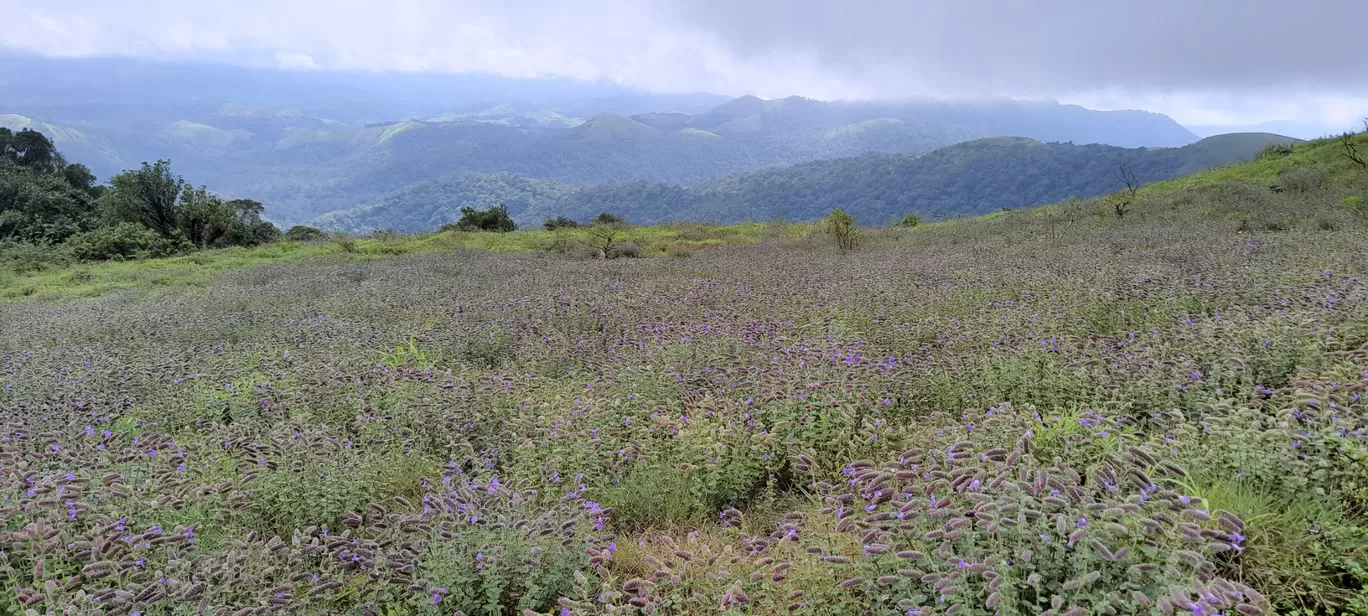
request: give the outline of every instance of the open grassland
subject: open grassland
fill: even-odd
[[[1101,199],[906,230],[867,231],[860,249],[846,254],[789,226],[650,228],[664,243],[716,243],[685,258],[582,260],[537,246],[552,234],[452,234],[210,252],[172,260],[90,266],[86,280],[67,269],[21,275],[38,290],[0,305],[0,605],[12,613],[200,614],[329,613],[506,615],[671,614],[1365,614],[1368,598],[1368,225],[1343,203],[1345,186],[1276,194],[1259,184],[1223,183],[1146,194],[1119,220]]]
[[[512,233],[477,233],[453,231],[414,235],[378,234],[363,238],[336,236],[331,239],[308,242],[280,242],[261,247],[206,250],[179,257],[79,264],[61,267],[46,264],[0,263],[0,299],[13,298],[61,299],[99,296],[118,290],[144,293],[168,287],[205,286],[212,275],[226,270],[312,258],[333,263],[370,261],[393,255],[478,249],[496,252],[538,251],[582,256],[593,251],[585,242],[591,240],[583,230],[548,231],[531,230]],[[616,240],[638,246],[642,257],[687,257],[699,250],[710,247],[751,244],[759,241],[801,237],[810,231],[811,225],[746,223],[727,226],[689,223],[667,223],[658,226],[626,228]]]

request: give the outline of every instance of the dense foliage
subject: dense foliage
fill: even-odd
[[[516,225],[510,216],[507,208],[503,203],[481,210],[466,206],[461,208],[461,218],[452,227],[459,231],[475,231],[510,232],[516,230]]]
[[[0,261],[21,261],[22,268],[70,259],[95,260],[141,256],[163,256],[186,249],[231,246],[252,246],[273,241],[279,236],[279,229],[262,218],[264,207],[260,202],[244,199],[224,200],[202,188],[189,186],[162,161],[116,175],[107,187],[93,185],[96,179],[85,165],[66,162],[49,139],[37,131],[25,130],[16,133],[0,127],[0,243]]]
[[[912,212],[923,218],[943,218],[978,214],[1060,201],[1070,196],[1091,197],[1124,188],[1116,173],[1124,166],[1143,182],[1154,182],[1253,157],[1276,135],[1215,137],[1183,148],[1126,149],[1112,146],[1041,142],[1016,138],[987,139],[958,144],[919,155],[867,154],[855,157],[824,160],[724,177],[690,187],[642,181],[627,183],[611,182],[580,187],[508,174],[465,174],[424,182],[384,198],[374,204],[334,213],[318,220],[320,225],[356,232],[388,227],[406,231],[430,230],[454,219],[458,207],[466,203],[493,203],[506,193],[513,218],[527,224],[559,216],[584,221],[603,210],[619,211],[644,224],[673,220],[698,220],[725,223],[782,218],[811,222],[840,207],[867,224],[892,224]]]
[[[39,132],[24,129],[16,133],[0,126],[0,239],[42,243],[62,241],[93,226],[95,215],[93,204],[101,190],[93,186],[95,178],[85,166],[75,163],[67,163],[49,140]]]
[[[9,613],[238,614],[274,612],[473,615],[742,614],[1362,614],[1368,607],[1368,267],[1368,220],[1341,204],[1368,186],[1327,184],[1305,192],[1271,192],[1266,183],[1201,180],[1182,190],[1142,191],[1124,219],[1098,199],[911,229],[866,229],[858,249],[844,254],[819,235],[795,240],[778,221],[760,243],[703,250],[686,259],[571,260],[540,251],[337,255],[230,271],[189,286],[63,302],[19,298],[0,304],[0,599]],[[573,230],[450,234],[496,241],[585,233]],[[1262,160],[1249,173],[1277,171]]]

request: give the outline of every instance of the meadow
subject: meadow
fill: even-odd
[[[778,223],[731,227],[681,226],[635,230],[652,259],[580,259],[555,249],[555,233],[444,234],[213,251],[173,259],[9,273],[0,321],[0,608],[14,614],[202,614],[331,613],[388,615],[805,614],[837,615],[1368,614],[1368,223],[1349,207],[1347,184],[1276,193],[1263,184],[1223,180],[1142,192],[1122,218],[1102,199],[903,229],[865,229],[858,249],[843,252],[809,227]]]

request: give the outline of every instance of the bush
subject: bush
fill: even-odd
[[[352,238],[343,236],[338,236],[334,241],[343,252],[351,254],[357,253],[359,250],[356,240]]]
[[[838,208],[832,211],[820,224],[821,231],[831,237],[835,242],[840,250],[845,251],[853,250],[858,244],[859,238],[858,228],[855,219],[849,214]]]
[[[500,204],[484,210],[477,210],[468,206],[461,208],[462,216],[455,224],[456,230],[465,231],[509,232],[516,229],[516,225],[509,215],[506,206]],[[448,228],[444,225],[443,230]]]
[[[73,235],[63,245],[74,258],[85,261],[91,261],[166,256],[177,252],[184,246],[176,241],[165,238],[155,231],[139,224],[125,222]]]
[[[24,273],[41,270],[51,265],[65,265],[69,260],[68,254],[51,245],[5,240],[0,240],[0,263],[7,263],[15,273]]]
[[[1300,169],[1286,172],[1279,175],[1280,185],[1286,190],[1301,193],[1311,192],[1322,187],[1325,179],[1325,171],[1320,169]]]
[[[283,238],[288,241],[304,242],[322,239],[326,239],[326,234],[318,228],[301,225],[295,225],[284,233]]]
[[[910,228],[915,227],[921,224],[921,219],[914,214],[908,214],[894,225],[898,227]]]
[[[1256,155],[1256,159],[1278,158],[1290,155],[1293,151],[1293,147],[1291,143],[1271,143],[1267,145]]]
[[[547,230],[553,231],[564,228],[577,228],[581,226],[577,221],[563,216],[559,216],[554,218],[548,218],[543,226]]]
[[[1368,200],[1361,196],[1355,195],[1354,196],[1346,197],[1341,204],[1352,213],[1359,216],[1363,216],[1368,215]]]
[[[638,258],[642,256],[643,250],[638,244],[631,242],[622,242],[614,245],[607,253],[608,258]]]
[[[603,212],[596,217],[593,222],[603,224],[625,224],[626,222],[624,218],[607,212]]]

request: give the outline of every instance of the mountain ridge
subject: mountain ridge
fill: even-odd
[[[606,210],[643,224],[683,219],[724,223],[782,218],[800,221],[816,219],[839,206],[869,224],[884,224],[912,212],[924,218],[982,214],[1002,209],[1047,204],[1072,196],[1091,197],[1121,188],[1114,175],[1121,165],[1133,170],[1145,182],[1160,181],[1223,164],[1250,159],[1269,143],[1290,143],[1296,140],[1272,134],[1219,135],[1181,148],[1118,148],[1113,146],[1048,143],[1026,137],[993,137],[959,143],[928,152],[903,155],[873,152],[851,157],[810,161],[720,176],[693,186],[645,181],[576,185],[513,174],[462,173],[414,184],[366,205],[330,213],[312,221],[322,227],[363,233],[386,227],[403,232],[429,230],[459,218],[461,206],[483,208],[503,203],[523,226],[561,215],[585,221]]]

